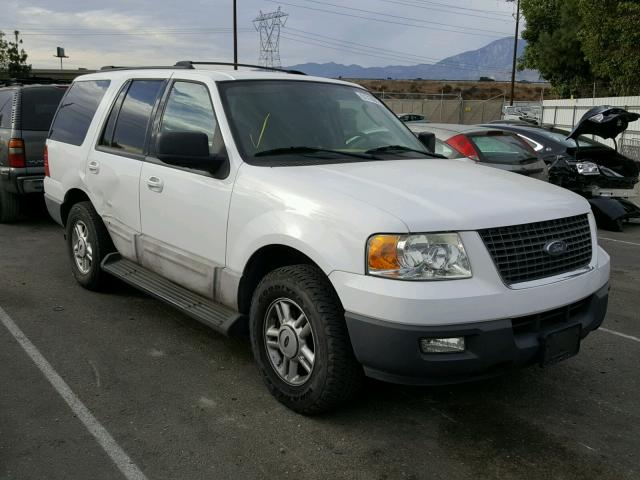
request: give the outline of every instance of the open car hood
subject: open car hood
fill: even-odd
[[[591,134],[599,136],[606,139],[614,138],[627,129],[628,124],[640,118],[640,114],[628,112],[622,108],[604,105],[594,107],[587,111],[567,137],[575,139],[580,135],[587,134]]]

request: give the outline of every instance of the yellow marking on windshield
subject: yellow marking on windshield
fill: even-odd
[[[251,134],[250,133],[250,137],[252,144],[253,144],[255,149],[258,149],[261,143],[270,115],[270,111],[266,116],[263,122],[262,128],[259,136],[257,144],[255,143]]]

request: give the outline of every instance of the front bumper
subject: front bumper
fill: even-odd
[[[34,193],[42,193],[44,190],[43,186],[44,172],[44,168],[40,167],[18,168],[0,167],[0,188],[11,193],[20,195]]]
[[[609,288],[608,282],[590,296],[568,305],[527,316],[444,326],[424,326],[400,324],[382,321],[351,313],[345,315],[351,341],[355,354],[368,376],[388,382],[417,385],[433,385],[463,382],[493,376],[508,370],[533,364],[541,361],[541,338],[545,333],[569,326],[580,324],[582,338],[600,326],[606,314]],[[419,347],[419,340],[424,337],[441,338],[465,336],[466,350],[460,353],[422,353]]]

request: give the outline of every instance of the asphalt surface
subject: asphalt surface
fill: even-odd
[[[491,380],[451,387],[411,388],[370,381],[358,401],[326,416],[307,418],[288,411],[270,396],[257,373],[247,340],[223,338],[163,304],[117,282],[105,293],[93,293],[78,287],[71,274],[61,229],[40,212],[32,212],[31,217],[15,225],[0,225],[0,306],[148,479],[327,479],[640,479],[640,301],[640,225],[628,226],[623,233],[600,232],[601,243],[611,255],[613,265],[610,310],[603,327],[635,339],[597,330],[584,340],[578,356],[545,370],[535,367]],[[7,329],[0,322],[0,479],[120,479],[124,475]]]

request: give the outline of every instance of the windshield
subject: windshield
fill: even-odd
[[[566,139],[570,132],[559,129],[545,129],[541,128],[535,130],[536,133],[549,139],[557,142],[567,147],[576,147],[576,142],[572,139]],[[578,137],[579,147],[609,147],[582,135]]]
[[[388,156],[415,156],[417,151],[428,155],[422,143],[404,126],[400,120],[371,94],[360,88],[321,82],[286,80],[252,80],[248,81],[219,82],[220,92],[236,143],[246,162],[259,165],[273,161],[273,155],[278,155],[278,162],[313,163],[318,157],[337,161],[352,161],[372,159]],[[375,152],[371,150],[389,146],[398,147],[389,151]]]

